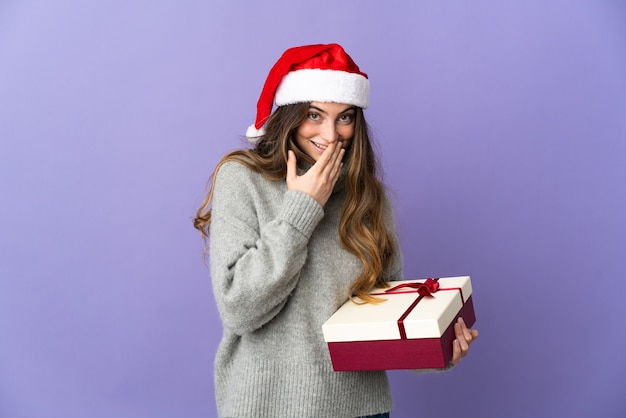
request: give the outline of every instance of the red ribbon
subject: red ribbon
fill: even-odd
[[[424,297],[432,297],[432,293],[435,293],[440,290],[444,291],[447,290],[456,290],[460,291],[462,304],[465,305],[461,288],[440,288],[439,281],[438,283],[439,278],[428,278],[423,282],[415,282],[403,283],[386,290],[384,293],[375,293],[371,295],[400,294],[413,293],[417,292],[419,296],[409,307],[397,321],[401,339],[407,340],[406,331],[404,325],[404,321],[406,318]],[[409,291],[397,291],[404,288],[409,288]]]
[[[417,282],[404,283],[396,286],[385,291],[386,294],[393,293],[400,293],[395,291],[402,288],[411,288],[416,289],[417,293],[423,296],[430,296],[439,290],[438,278],[427,278],[425,282],[421,283]],[[403,293],[407,292],[402,292]]]

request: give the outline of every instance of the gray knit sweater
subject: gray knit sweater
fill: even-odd
[[[299,191],[288,191],[284,181],[272,182],[239,163],[229,162],[222,166],[215,177],[209,250],[210,268],[215,297],[223,324],[223,336],[215,359],[215,384],[218,412],[221,417],[354,417],[387,412],[393,408],[386,372],[333,372],[321,325],[346,301],[350,287],[362,270],[361,262],[341,245],[338,232],[341,208],[346,196],[341,177],[329,200],[323,208],[311,197]],[[396,241],[396,256],[388,273],[389,280],[402,280],[400,253]],[[389,226],[394,228],[389,205],[387,215]]]

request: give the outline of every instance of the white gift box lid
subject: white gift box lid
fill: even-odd
[[[423,283],[425,280],[406,280],[402,281],[389,282],[391,288],[383,289],[373,289],[370,293],[386,301],[376,304],[369,303],[359,304],[349,300],[322,325],[325,342],[373,341],[378,340],[395,340],[401,338],[398,321],[416,299],[420,296],[415,289],[406,288],[398,289],[392,293],[382,294],[386,291],[400,284],[417,283]],[[439,290],[429,296],[424,296],[406,317],[403,322],[407,338],[440,338],[472,293],[471,283],[469,275],[460,277],[438,278]]]

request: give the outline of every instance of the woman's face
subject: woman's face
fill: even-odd
[[[335,103],[311,102],[307,116],[305,120],[297,129],[295,137],[295,142],[302,151],[316,161],[318,160],[328,145],[334,142],[341,141],[343,148],[347,148],[352,140],[354,134],[355,118],[355,107],[351,105]]]

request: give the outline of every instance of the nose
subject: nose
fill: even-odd
[[[334,142],[338,140],[339,134],[334,123],[328,122],[329,123],[324,123],[320,132],[320,137],[325,141],[329,143],[330,143]]]

